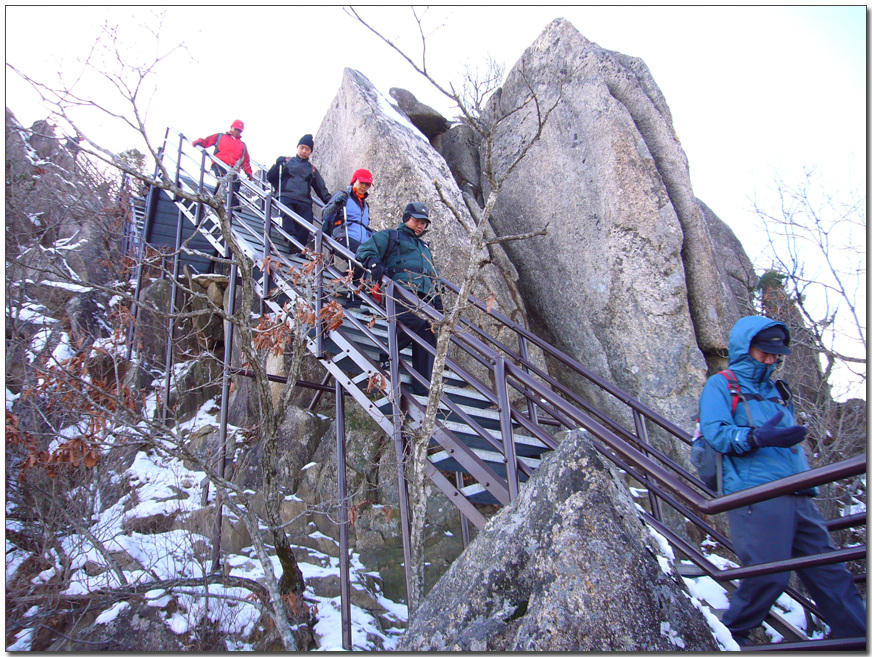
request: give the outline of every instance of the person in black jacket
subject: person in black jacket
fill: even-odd
[[[311,194],[312,189],[325,204],[332,198],[321,175],[308,160],[314,148],[314,142],[312,134],[306,134],[300,140],[297,147],[297,155],[292,157],[280,156],[267,173],[267,179],[273,187],[281,203],[309,222],[314,222]],[[282,228],[305,246],[310,238],[308,232],[289,215],[282,215]]]

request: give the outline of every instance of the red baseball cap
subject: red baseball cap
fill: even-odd
[[[373,178],[372,174],[369,170],[365,169],[359,169],[354,172],[351,181],[352,186],[356,181],[372,184],[373,182]]]

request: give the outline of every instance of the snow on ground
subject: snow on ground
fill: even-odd
[[[129,530],[132,522],[159,518],[184,518],[200,509],[200,483],[203,479],[203,472],[188,469],[181,461],[169,459],[151,451],[139,451],[129,469],[115,477],[129,490],[115,504],[90,518],[89,530],[113,554],[127,553],[137,564],[127,566],[123,573],[128,584],[175,578],[196,578],[208,573],[211,565],[211,538],[180,529],[146,534]],[[183,634],[197,627],[204,617],[218,624],[226,642],[227,650],[253,650],[255,646],[247,641],[260,620],[260,614],[247,589],[211,585],[174,589],[171,593],[160,589],[150,591],[146,596],[149,605],[166,610],[166,623],[174,633]],[[76,534],[62,538],[61,547],[72,559],[67,595],[80,594],[120,583],[100,552],[83,536]],[[340,598],[321,597],[307,587],[306,602],[318,610],[315,631],[321,651],[342,650]],[[399,637],[400,630],[383,631],[374,616],[364,608],[351,605],[351,623],[353,650],[393,649]],[[388,613],[382,614],[398,625],[407,619],[406,606],[382,597],[378,574],[366,570],[355,553],[350,561],[351,586],[369,592]],[[225,571],[232,575],[262,581],[265,572],[253,549],[246,549],[244,554],[227,555]],[[310,560],[324,565],[299,562],[305,579],[315,579],[339,575],[339,560],[307,547]],[[203,406],[195,418],[180,427],[183,431],[194,431],[203,426],[215,424],[215,403],[211,400]],[[14,575],[25,555],[7,540],[6,579]],[[34,637],[31,631],[21,631],[9,641],[7,650],[28,650]],[[96,623],[111,623],[128,605],[123,601],[107,609],[97,618]],[[39,573],[34,579],[34,583],[47,582],[58,573],[54,567]],[[277,574],[281,572],[278,557],[272,556],[272,565]],[[17,397],[7,390],[7,409]]]

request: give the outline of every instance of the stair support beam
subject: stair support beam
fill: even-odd
[[[342,645],[344,650],[352,650],[351,627],[351,596],[349,575],[350,571],[348,539],[348,531],[349,523],[346,472],[345,402],[343,389],[340,382],[336,379],[335,388],[337,479],[339,503],[339,528],[341,627]]]
[[[514,501],[517,497],[519,492],[519,482],[515,447],[511,421],[511,410],[508,398],[505,365],[505,359],[499,356],[494,365],[495,379],[499,401],[499,413],[501,432],[503,443],[503,455],[506,466],[506,476],[510,501]]]
[[[412,571],[410,507],[405,469],[405,443],[402,431],[403,421],[400,407],[401,391],[399,369],[399,355],[397,335],[396,306],[391,283],[389,284],[386,296],[386,301],[388,336],[388,344],[390,359],[390,368],[392,412],[392,435],[397,463],[398,491],[403,542],[404,566],[408,613],[410,618],[413,612]]]

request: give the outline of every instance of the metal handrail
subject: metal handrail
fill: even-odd
[[[451,337],[453,346],[487,369],[498,384],[496,390],[478,379],[454,358],[445,360],[448,370],[499,407],[503,444],[496,440],[446,396],[440,401],[507,459],[507,486],[511,500],[517,493],[517,471],[530,474],[529,467],[513,454],[512,421],[517,423],[552,449],[557,443],[539,427],[545,418],[568,429],[585,428],[595,439],[597,449],[633,477],[645,482],[652,499],[653,522],[657,523],[656,502],[661,500],[730,547],[729,542],[700,518],[866,472],[866,456],[860,456],[729,495],[714,498],[700,480],[646,441],[646,419],[687,445],[692,437],[684,430],[512,320],[470,294],[466,302],[514,333],[518,339],[519,349],[510,348],[464,317],[464,329]],[[316,252],[326,251],[326,262],[319,275],[337,280],[344,275],[332,264],[333,254],[359,266],[355,256],[341,243],[319,232],[319,226],[304,219],[272,197],[270,186],[258,179],[240,182],[254,201],[245,200],[247,207],[264,221],[264,234],[249,230],[250,237],[262,240],[261,264],[270,253],[282,257],[269,246],[271,231],[301,248],[305,247],[281,229],[281,215],[289,216],[315,237]],[[531,362],[525,350],[530,343],[623,404],[635,420],[632,430],[598,409]],[[727,580],[767,572],[863,557],[862,550],[847,548],[831,553],[748,568],[719,571],[703,558],[698,550],[673,533],[667,538],[686,553],[694,553],[693,560],[707,563],[706,570],[714,579]],[[391,326],[387,345],[356,318],[347,314],[348,320],[380,349],[391,355],[391,333],[402,329],[423,348],[433,351],[432,347],[397,323],[374,301],[367,289],[359,294]],[[385,293],[389,295],[389,304],[400,303],[437,322],[444,316],[409,291],[387,279]],[[429,472],[458,508],[479,525],[482,521],[467,501],[457,502],[458,490],[432,467]],[[437,441],[459,450],[466,447],[437,421]],[[864,513],[828,523],[831,531],[864,523]],[[509,406],[507,393],[511,385],[527,402],[527,413]],[[405,398],[406,410],[420,418],[421,408],[394,383],[396,399]],[[421,381],[420,375],[404,363],[391,361],[389,381],[398,381],[400,367]],[[204,175],[212,176],[204,162],[215,159],[205,150],[196,171],[202,191]],[[184,138],[181,134],[176,170],[169,174],[181,185]],[[440,284],[456,294],[461,290],[445,278]],[[289,280],[282,280],[284,287],[294,287]],[[169,142],[169,129],[164,144]]]

